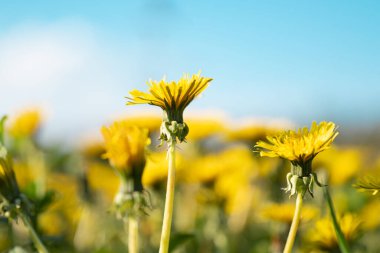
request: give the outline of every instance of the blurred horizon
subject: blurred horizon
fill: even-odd
[[[169,0],[142,0],[136,1],[69,1],[61,2],[39,1],[16,1],[0,3],[0,86],[2,93],[0,104],[0,113],[11,115],[30,106],[40,107],[46,114],[46,135],[73,140],[105,124],[118,115],[134,115],[143,111],[161,112],[144,106],[125,107],[125,97],[131,89],[147,90],[146,81],[150,79],[161,79],[165,74],[168,80],[178,80],[183,73],[193,74],[200,71],[214,80],[203,96],[191,105],[185,115],[193,115],[203,111],[229,119],[255,118],[260,121],[283,120],[292,122],[297,126],[310,125],[312,121],[335,121],[341,128],[356,128],[375,129],[380,123],[380,112],[378,99],[380,75],[378,68],[380,61],[379,2],[371,1],[319,2],[279,1],[206,1],[195,1],[189,2]]]

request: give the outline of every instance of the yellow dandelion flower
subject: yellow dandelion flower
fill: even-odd
[[[362,226],[363,230],[370,230],[378,228],[380,225],[380,218],[379,214],[380,206],[380,201],[379,199],[375,199],[375,200],[370,202],[366,204],[360,212],[360,217],[363,221]]]
[[[194,119],[195,118],[188,120],[188,125],[192,130],[188,135],[188,139],[194,141],[202,140],[203,139],[216,135],[221,134],[224,128],[223,123],[216,119],[204,119],[200,118]]]
[[[223,175],[227,175],[227,179],[232,172],[242,172],[247,173],[242,176],[245,180],[249,174],[256,173],[257,164],[248,148],[240,147],[235,147],[233,148],[227,149],[219,153],[211,154],[200,156],[196,159],[192,161],[191,168],[187,170],[183,170],[183,174],[178,175],[183,181],[193,183],[207,183],[212,182],[220,176]],[[241,182],[236,182],[236,185],[240,185]]]
[[[88,184],[92,191],[95,191],[96,196],[100,196],[103,201],[108,204],[112,203],[113,198],[117,192],[120,184],[120,179],[115,174],[109,166],[103,163],[95,162],[90,162],[87,164],[86,177],[87,175]]]
[[[17,138],[22,137],[27,137],[32,136],[36,133],[39,128],[41,124],[41,114],[39,110],[33,109],[35,110],[28,110],[20,113],[17,117],[13,119],[11,123],[10,122],[9,131],[10,135]]]
[[[135,170],[140,171],[141,175],[146,162],[145,155],[146,147],[150,144],[150,140],[148,136],[148,130],[128,126],[125,122],[119,121],[120,122],[115,122],[109,127],[104,127],[101,129],[105,142],[106,153],[103,154],[103,158],[109,159],[111,165],[118,170],[121,175],[130,176]]]
[[[172,81],[168,82],[164,79],[160,81],[154,81],[150,80],[148,83],[149,87],[149,93],[142,92],[138,90],[134,90],[130,92],[131,97],[127,103],[127,105],[142,104],[148,104],[160,107],[164,112],[164,121],[166,124],[161,131],[161,139],[165,141],[172,139],[172,134],[181,141],[184,141],[189,129],[183,121],[183,113],[185,109],[194,99],[196,97],[204,91],[212,80],[211,78],[202,77],[198,74],[191,77],[188,75],[184,75],[178,82]]]
[[[333,148],[321,154],[315,159],[315,167],[317,170],[322,169],[328,172],[329,183],[334,184],[343,184],[355,176],[356,174],[362,166],[362,158],[359,150],[355,148]]]
[[[142,177],[145,167],[146,161],[145,154],[146,148],[150,143],[150,139],[148,136],[148,130],[135,127],[130,127],[123,121],[113,123],[109,128],[105,127],[102,128],[102,132],[105,142],[106,153],[102,157],[107,158],[117,173],[121,180],[119,190],[114,198],[112,211],[115,213],[118,218],[125,218],[146,213],[145,208],[149,207],[148,199],[145,198],[143,185],[142,184]]]
[[[250,143],[254,143],[259,140],[269,135],[274,135],[280,132],[280,128],[279,128],[272,126],[255,125],[251,124],[253,125],[249,125],[241,127],[237,129],[232,129],[227,131],[227,137],[229,140],[233,140],[242,141]]]
[[[288,224],[291,224],[294,215],[295,209],[295,204],[293,203],[272,203],[267,205],[263,208],[261,213],[264,218],[267,219]],[[301,213],[302,219],[304,221],[309,221],[316,217],[319,213],[318,209],[312,206],[304,206]]]
[[[136,126],[142,128],[146,128],[148,129],[150,133],[157,132],[160,130],[160,127],[162,120],[160,117],[151,115],[143,115],[141,116],[134,116],[123,118],[122,121],[123,121],[130,126]]]
[[[64,225],[60,229],[64,230],[64,232],[71,236],[75,233],[76,227],[80,217],[81,205],[81,201],[78,195],[79,189],[78,182],[76,178],[62,173],[51,173],[47,179],[47,189],[55,192],[56,196],[53,204],[49,206],[45,212],[47,214],[54,212],[59,213],[61,220],[64,224],[57,223],[56,226]],[[43,219],[38,221],[40,222],[45,223],[47,221]]]
[[[308,233],[308,240],[316,247],[321,250],[329,250],[331,251],[339,249],[338,247],[338,243],[335,230],[330,219],[326,217],[319,220],[315,223],[315,227]],[[348,243],[352,243],[359,237],[361,229],[361,222],[358,217],[352,214],[346,214],[341,217],[339,221],[342,232],[344,236]]]
[[[256,146],[260,151],[260,156],[276,157],[280,157],[301,165],[307,163],[319,153],[329,148],[338,134],[336,125],[332,122],[322,122],[318,124],[313,122],[310,130],[306,127],[298,129],[298,131],[286,131],[274,136],[267,136],[267,142],[263,141],[259,141]]]
[[[159,184],[163,182],[167,179],[168,173],[166,162],[167,158],[167,154],[164,152],[156,152],[150,154],[147,160],[147,163],[143,174],[142,181],[144,186],[154,186]],[[177,165],[175,169],[176,169],[176,173],[180,173],[184,170],[183,166],[185,162],[184,163],[184,158],[180,155],[176,155],[176,159],[175,161]]]
[[[66,230],[68,225],[63,216],[60,212],[56,211],[50,211],[42,213],[38,217],[38,224],[40,229],[45,235],[54,236],[58,236],[64,234],[65,230]],[[51,225],[54,224],[54,226]]]
[[[313,197],[313,186],[315,181],[320,187],[316,174],[312,172],[311,165],[313,158],[319,153],[329,148],[338,134],[336,125],[332,122],[322,122],[318,124],[313,122],[310,130],[306,127],[298,129],[298,131],[286,131],[274,136],[267,136],[267,142],[259,141],[254,147],[259,151],[261,156],[274,157],[280,157],[288,160],[292,163],[291,171],[287,176],[287,186],[286,191],[292,194],[301,193],[303,197],[307,190]]]

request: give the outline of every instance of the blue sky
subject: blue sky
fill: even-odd
[[[102,124],[115,115],[151,109],[147,107],[126,108],[124,97],[132,88],[146,89],[145,83],[149,78],[160,79],[164,74],[169,79],[177,79],[185,72],[195,73],[201,70],[203,75],[213,77],[214,81],[202,98],[193,103],[189,111],[198,111],[206,109],[211,112],[223,112],[231,117],[284,118],[303,124],[308,124],[313,120],[334,120],[341,124],[374,124],[380,121],[380,11],[379,1],[182,1],[178,0],[92,1],[14,1],[0,2],[0,85],[3,95],[0,101],[0,113],[11,113],[30,105],[44,106],[48,112],[51,133],[80,132]]]

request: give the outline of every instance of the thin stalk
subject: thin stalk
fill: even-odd
[[[169,248],[170,235],[172,219],[173,209],[174,198],[175,180],[175,140],[173,140],[169,143],[168,156],[169,163],[168,172],[167,184],[166,195],[165,206],[164,213],[162,229],[159,253],[167,253]]]
[[[128,252],[131,253],[138,253],[139,249],[138,232],[138,219],[135,217],[132,217],[128,218],[128,225],[129,229],[128,236]]]
[[[342,253],[348,253],[350,252],[347,241],[346,240],[339,225],[334,208],[333,204],[332,199],[327,186],[326,185],[323,189],[324,195],[328,205],[331,216],[333,222],[333,226],[337,237],[338,243],[338,245]]]
[[[290,230],[288,236],[285,246],[283,253],[291,253],[295,239],[298,227],[300,222],[301,216],[301,211],[303,202],[303,198],[302,193],[298,193],[297,195],[295,212],[293,218]]]
[[[42,242],[37,233],[33,227],[30,220],[28,216],[27,216],[21,211],[19,212],[18,212],[20,217],[23,221],[26,227],[28,228],[30,236],[33,242],[35,247],[39,253],[48,253],[48,251]]]

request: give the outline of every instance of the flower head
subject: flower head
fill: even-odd
[[[291,203],[272,203],[265,206],[262,210],[262,214],[263,218],[270,220],[287,224],[291,224],[294,215],[295,209],[295,204]],[[305,221],[309,221],[316,217],[319,214],[318,209],[312,206],[304,206],[302,210],[302,220]]]
[[[267,142],[259,141],[254,147],[259,151],[261,156],[276,157],[280,157],[288,160],[292,163],[291,171],[287,176],[287,186],[286,191],[291,193],[291,195],[301,192],[303,196],[308,191],[313,197],[313,186],[315,182],[320,186],[316,174],[312,172],[311,165],[313,158],[319,153],[329,148],[338,134],[336,125],[332,122],[322,122],[318,124],[313,122],[310,130],[306,127],[298,129],[298,131],[286,131],[274,136],[267,136]]]
[[[27,137],[32,136],[36,133],[40,126],[41,122],[41,113],[37,110],[28,110],[21,113],[12,121],[10,125],[9,132],[12,136],[17,137]]]
[[[309,231],[308,236],[308,241],[310,241],[313,246],[319,248],[317,249],[324,250],[330,252],[335,252],[338,248],[338,243],[335,231],[333,227],[332,223],[330,219],[325,217],[319,220],[315,223],[315,227]],[[352,244],[360,236],[361,230],[361,220],[355,215],[348,213],[340,217],[339,222],[343,234],[348,243]]]
[[[103,154],[103,158],[109,159],[111,165],[115,168],[122,174],[128,176],[132,175],[134,170],[138,170],[143,171],[146,162],[145,155],[146,146],[150,144],[150,140],[148,136],[148,130],[129,126],[123,121],[113,122],[111,126],[102,128],[101,131],[105,141],[105,145],[106,153]]]
[[[145,154],[146,148],[150,143],[150,140],[148,136],[148,130],[129,126],[126,122],[121,121],[115,122],[109,127],[103,127],[102,132],[105,142],[106,153],[102,157],[108,159],[110,163],[115,169],[121,180],[121,184],[119,190],[114,199],[114,210],[117,216],[122,218],[131,215],[137,215],[141,213],[145,213],[145,208],[149,206],[148,202],[144,196],[144,191],[142,183],[142,177],[146,162]]]
[[[185,109],[202,91],[206,89],[209,83],[212,79],[211,78],[201,77],[200,74],[190,76],[185,74],[178,82],[172,81],[168,82],[164,79],[160,81],[154,81],[150,80],[148,83],[149,87],[149,93],[142,92],[138,90],[134,90],[130,92],[131,97],[130,97],[126,105],[143,104],[148,104],[160,107],[164,112],[163,126],[161,129],[161,139],[166,141],[172,138],[172,134],[181,141],[184,141],[189,130],[183,119],[183,114]]]
[[[257,142],[256,146],[260,151],[260,156],[277,157],[281,157],[301,165],[307,163],[315,157],[319,153],[329,148],[335,138],[338,134],[336,125],[332,122],[322,122],[318,124],[313,122],[310,130],[306,127],[298,129],[298,131],[291,131],[293,130],[286,131],[274,136],[267,136],[267,142],[263,141]]]

